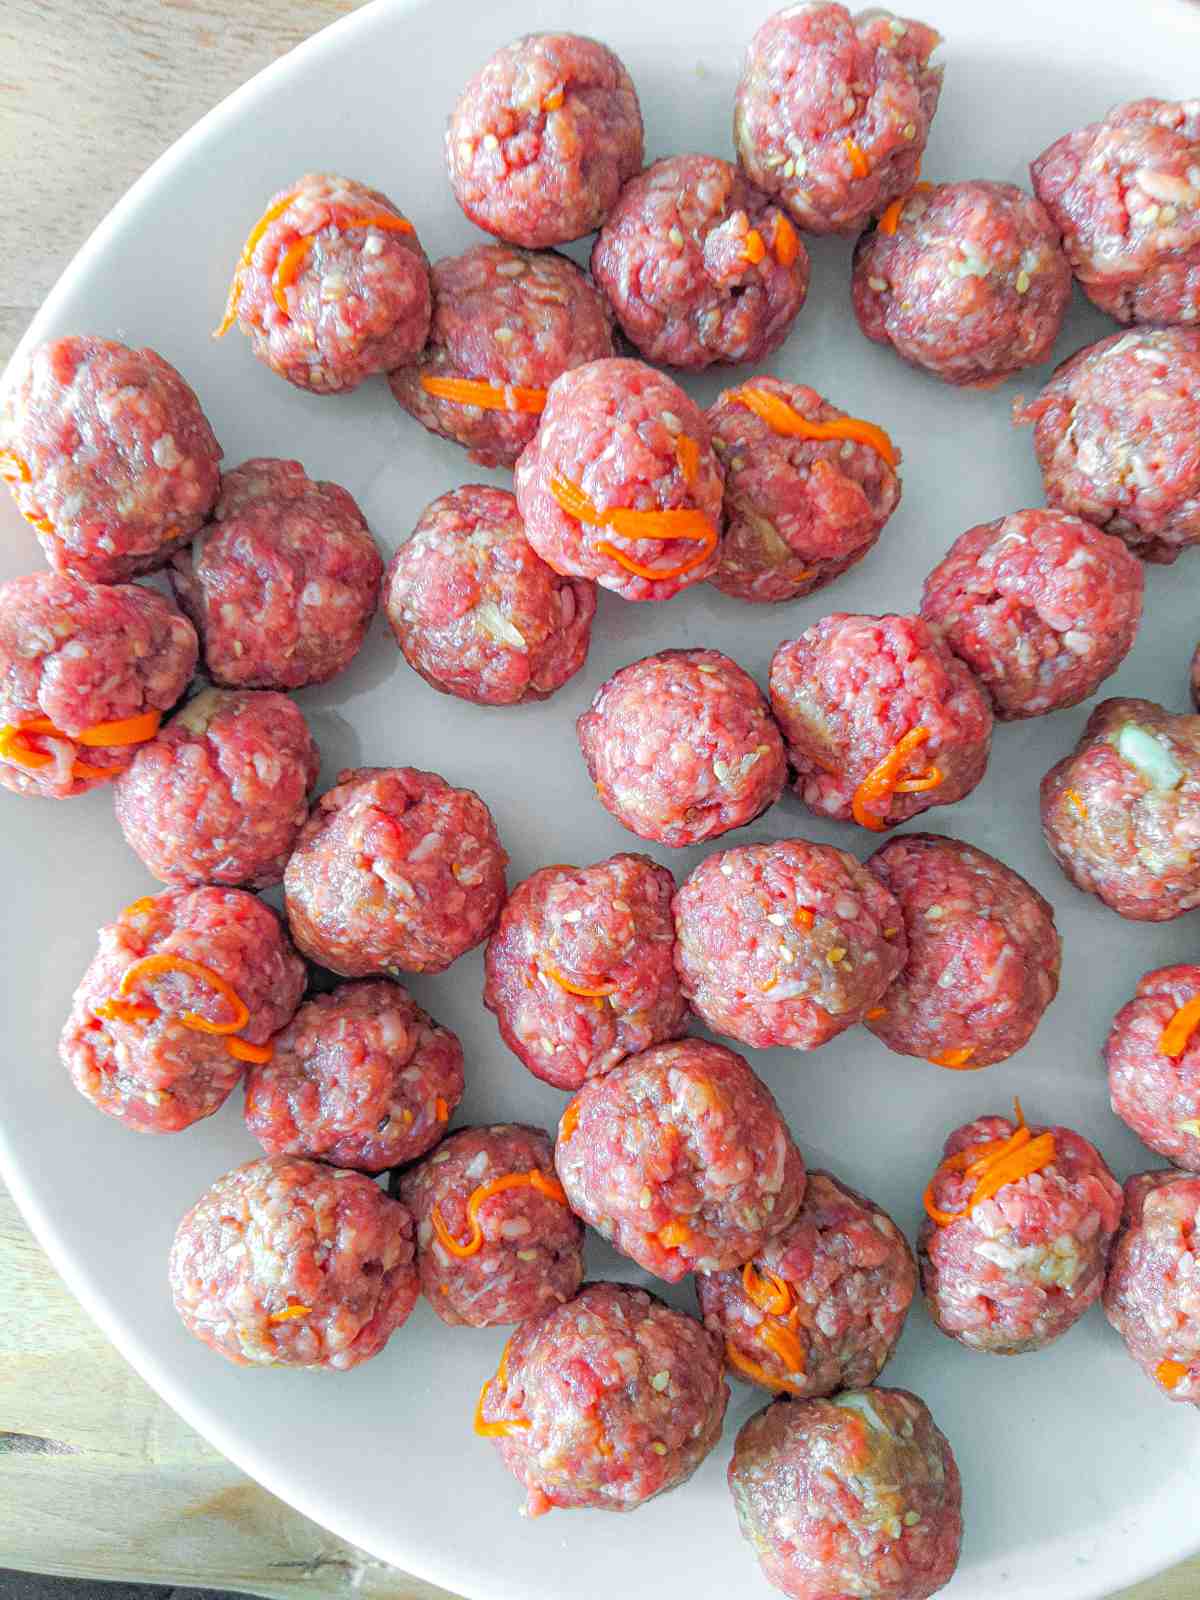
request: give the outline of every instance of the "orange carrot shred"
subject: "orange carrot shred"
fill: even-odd
[[[793,919],[796,925],[804,929],[810,929],[814,926],[815,918],[814,913],[807,907],[797,907],[793,914]]]
[[[804,1394],[803,1386],[781,1377],[776,1377],[750,1358],[743,1355],[731,1341],[726,1341],[725,1354],[728,1364],[742,1374],[772,1390],[782,1390],[795,1395]]]
[[[157,734],[163,715],[160,710],[151,710],[141,714],[113,721],[94,724],[75,737],[78,744],[89,747],[115,747],[146,742]]]
[[[27,743],[19,726],[9,724],[0,728],[0,759],[31,769],[41,768],[52,764],[54,758],[49,753],[35,749]]]
[[[506,1174],[477,1187],[469,1196],[466,1209],[471,1234],[465,1244],[454,1238],[447,1228],[439,1206],[435,1204],[431,1209],[430,1218],[437,1239],[449,1253],[461,1259],[466,1259],[478,1253],[484,1242],[484,1234],[478,1218],[478,1212],[486,1200],[499,1193],[518,1187],[531,1187],[551,1199],[565,1206],[567,1202],[565,1191],[555,1178],[549,1178],[537,1168],[527,1172]]]
[[[580,487],[554,474],[549,486],[555,499],[566,514],[583,523],[610,528],[623,537],[633,540],[680,541],[699,544],[703,547],[695,557],[673,568],[657,570],[638,563],[609,541],[597,541],[596,553],[609,556],[628,571],[651,581],[667,580],[685,574],[707,561],[718,542],[718,531],[700,508],[682,508],[652,511],[639,511],[628,508],[599,510]]]
[[[698,483],[701,455],[699,441],[687,434],[680,434],[676,440],[675,450],[677,463],[684,478],[685,483],[690,491],[695,492]]]
[[[483,380],[430,376],[422,376],[419,381],[422,388],[433,397],[464,406],[515,413],[538,414],[544,409],[547,391],[543,389],[493,383]]]
[[[265,1064],[273,1059],[273,1044],[256,1045],[242,1039],[232,1037],[227,1039],[226,1046],[229,1055],[235,1059],[252,1064]]]
[[[304,235],[294,240],[280,256],[272,280],[272,293],[278,307],[286,315],[290,312],[285,291],[296,279],[303,263],[311,249],[311,236]]]
[[[751,229],[744,238],[743,257],[751,265],[758,265],[766,256],[766,245],[760,233],[755,229]]]
[[[890,236],[894,235],[906,204],[914,193],[930,191],[934,185],[927,182],[917,182],[909,193],[892,201],[880,216],[877,225],[878,231]]]
[[[1088,807],[1076,789],[1067,787],[1064,791],[1064,795],[1077,812],[1082,821],[1086,821],[1088,817]]]
[[[841,439],[864,444],[873,449],[893,469],[899,462],[899,455],[888,434],[877,425],[863,419],[846,416],[823,422],[813,421],[805,417],[781,397],[769,391],[751,386],[745,386],[733,391],[731,397],[751,411],[780,436],[820,440]]]
[[[379,213],[349,218],[343,221],[337,221],[332,224],[341,231],[372,227],[382,230],[412,235],[415,231],[412,223],[406,218],[383,213]]]
[[[128,997],[132,989],[142,981],[170,971],[180,972],[208,985],[236,1012],[234,1020],[227,1023],[214,1023],[194,1013],[184,1013],[179,1019],[184,1025],[205,1033],[223,1035],[239,1033],[250,1019],[249,1009],[231,985],[211,968],[186,958],[167,953],[150,954],[133,963],[124,973],[118,986],[118,993],[123,998]]]
[[[984,1141],[965,1148],[943,1159],[924,1193],[924,1209],[937,1226],[946,1226],[969,1215],[975,1207],[1007,1185],[1037,1172],[1054,1162],[1057,1153],[1054,1135],[1047,1131],[1034,1138],[1025,1123],[1019,1099],[1014,1104],[1018,1125],[1012,1134],[1005,1139]],[[946,1212],[938,1207],[933,1199],[935,1185],[942,1174],[959,1171],[965,1178],[975,1178],[974,1187],[964,1209],[958,1212]]]
[[[880,1006],[876,1006],[865,1013],[866,1020],[876,1020],[886,1015],[886,1008]]]
[[[270,1314],[267,1319],[270,1324],[279,1324],[298,1319],[308,1317],[312,1311],[311,1307],[301,1304],[290,1304],[284,1309]]]
[[[213,334],[214,339],[223,337],[236,320],[245,271],[251,264],[255,250],[270,224],[285,212],[295,199],[295,192],[290,192],[263,213],[247,238],[233,276],[222,321]]]
[[[803,1374],[805,1367],[804,1350],[795,1329],[782,1322],[772,1320],[762,1324],[758,1331],[759,1341],[779,1359],[787,1372]]]
[[[31,482],[31,471],[26,461],[12,450],[0,450],[0,478],[11,484]]]
[[[543,959],[539,963],[539,970],[567,993],[586,998],[603,998],[616,992],[617,984],[612,982],[603,983],[597,986],[579,985],[568,979],[556,968]]]
[[[151,1020],[160,1014],[159,1007],[149,1003],[129,1002],[111,998],[98,1003],[94,1008],[94,1015],[105,1020],[132,1023]]]
[[[116,776],[124,769],[120,767],[99,767],[76,759],[72,765],[72,776],[78,779],[106,778]]]
[[[869,175],[872,167],[866,154],[854,139],[847,137],[841,142],[848,156],[853,177],[861,179]]]
[[[513,1335],[504,1346],[496,1374],[483,1385],[477,1401],[474,1417],[474,1432],[481,1437],[501,1436],[528,1429],[531,1425],[528,1419],[520,1416],[491,1422],[484,1420],[483,1409],[489,1391],[494,1383],[502,1390],[507,1388],[507,1365]]]
[[[664,1248],[671,1249],[677,1248],[688,1240],[692,1235],[692,1230],[689,1225],[680,1220],[676,1219],[667,1223],[658,1231],[657,1240]]]
[[[153,908],[155,903],[155,896],[143,896],[132,902],[123,909],[120,915],[124,917],[133,917],[145,914]]]
[[[777,212],[775,220],[772,239],[772,247],[777,260],[783,267],[791,266],[796,261],[799,251],[799,242],[797,232],[789,220],[782,212]]]
[[[435,1101],[435,1117],[438,1122],[446,1122],[449,1118],[449,1108],[448,1103],[444,1098],[439,1096]]]
[[[1159,1053],[1177,1059],[1187,1047],[1192,1034],[1200,1023],[1200,993],[1178,1008],[1160,1034],[1158,1042]]]
[[[752,1260],[746,1263],[742,1270],[742,1283],[746,1295],[757,1308],[771,1315],[782,1316],[790,1310],[794,1303],[794,1295],[786,1280],[771,1271],[761,1272]]]
[[[574,1100],[567,1105],[560,1122],[559,1135],[561,1142],[566,1143],[572,1138],[577,1128],[579,1120],[579,1109],[578,1102]]]
[[[915,779],[902,779],[903,768],[912,754],[929,739],[929,730],[920,726],[908,731],[857,787],[852,799],[852,815],[858,824],[873,831],[883,831],[887,824],[872,808],[882,802],[889,804],[893,794],[914,791],[904,785],[911,784],[920,789],[932,788],[942,781],[940,769],[932,767]]]
[[[973,1070],[969,1065],[976,1048],[974,1045],[960,1048],[947,1050],[928,1058],[931,1064],[954,1070]]]
[[[542,102],[542,111],[549,112],[560,109],[564,102],[565,96],[563,86],[556,86]]]
[[[1161,1386],[1172,1391],[1189,1373],[1190,1369],[1186,1364],[1172,1360],[1164,1360],[1156,1366],[1154,1376]]]

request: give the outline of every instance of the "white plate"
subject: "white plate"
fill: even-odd
[[[688,1486],[626,1518],[562,1511],[532,1525],[517,1517],[518,1487],[469,1425],[475,1394],[498,1357],[503,1332],[446,1331],[423,1305],[380,1358],[347,1376],[245,1371],[226,1365],[182,1331],[166,1293],[165,1259],[177,1218],[219,1173],[258,1152],[243,1129],[239,1095],[216,1117],[173,1139],[141,1137],[93,1111],[56,1063],[55,1038],[100,923],[153,885],[117,833],[106,792],[61,806],[2,793],[0,857],[8,911],[3,972],[7,1067],[0,1077],[0,1155],[8,1183],[66,1280],[146,1379],[216,1446],[287,1501],[374,1554],[478,1600],[769,1593],[737,1531],[723,1476],[733,1434],[762,1396],[735,1382],[725,1441]],[[570,25],[606,39],[629,64],[646,112],[649,155],[704,149],[728,156],[731,96],[742,48],[768,6],[743,14],[724,0],[663,0],[638,8],[608,0],[385,3],[345,20],[262,75],[201,122],[136,185],[84,248],[37,317],[29,339],[86,330],[157,348],[195,384],[231,464],[252,454],[294,455],[356,494],[382,544],[392,550],[433,496],[480,475],[456,448],[433,439],[400,413],[378,380],[347,399],[312,399],[269,375],[238,334],[210,342],[240,243],[267,196],[306,169],[338,170],[383,188],[413,217],[432,256],[461,250],[476,237],[451,200],[440,157],[442,122],[463,80],[493,48],[525,30]],[[407,669],[380,622],[354,668],[330,686],[298,696],[324,751],[323,783],[350,763],[413,763],[478,788],[494,809],[516,880],[548,860],[592,861],[636,843],[594,801],[571,723],[609,671],[665,645],[715,644],[763,679],[774,646],[829,610],[911,610],[924,572],[967,525],[1041,501],[1029,437],[1007,423],[1012,393],[1036,389],[1041,373],[991,394],[959,393],[915,374],[858,334],[848,308],[848,243],[818,242],[809,305],[773,368],[890,427],[905,452],[903,503],[874,555],[830,591],[784,609],[744,607],[703,586],[664,606],[628,605],[603,592],[587,670],[544,706],[488,711],[437,695]],[[966,1544],[951,1597],[1085,1600],[1130,1583],[1194,1550],[1200,1437],[1194,1412],[1161,1401],[1096,1311],[1049,1352],[1002,1362],[968,1352],[937,1334],[919,1305],[884,1380],[922,1393],[955,1446],[965,1482]],[[1030,1117],[1068,1122],[1096,1140],[1119,1174],[1158,1164],[1109,1112],[1097,1051],[1111,1016],[1146,968],[1195,957],[1195,922],[1130,925],[1067,886],[1039,840],[1037,779],[1076,739],[1084,710],[997,729],[990,774],[966,802],[923,819],[936,829],[990,848],[1054,901],[1066,944],[1062,993],[1027,1050],[983,1076],[955,1075],[888,1053],[861,1029],[810,1056],[750,1052],[781,1100],[806,1155],[877,1198],[913,1234],[922,1190],[947,1129],[1020,1093]],[[925,166],[931,176],[1026,180],[1026,162],[1054,137],[1126,97],[1195,94],[1200,17],[1184,2],[913,0],[945,34],[946,87]],[[466,1045],[469,1091],[458,1121],[519,1117],[551,1126],[564,1101],[507,1053],[481,1003],[478,953],[412,990]],[[1147,695],[1181,711],[1196,625],[1193,554],[1174,570],[1149,568],[1144,635],[1107,692]],[[787,798],[748,837],[813,836],[868,852],[871,841],[852,828],[820,824]],[[33,539],[7,503],[0,507],[2,576],[40,565]],[[1112,326],[1078,301],[1056,351],[1059,358]],[[590,1272],[650,1282],[591,1240]],[[653,852],[682,875],[703,852]],[[706,403],[723,381],[712,376],[690,386]],[[692,1310],[687,1283],[667,1295]]]

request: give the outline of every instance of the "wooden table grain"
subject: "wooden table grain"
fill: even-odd
[[[64,1288],[6,1193],[0,1188],[0,1530],[0,1566],[86,1577],[229,1588],[285,1600],[302,1592],[316,1600],[453,1600],[445,1592],[389,1567],[324,1531],[251,1482],[185,1425],[136,1376]],[[284,51],[362,3],[358,0],[0,0],[0,363],[7,357],[42,299],[91,228],[154,158],[222,97]],[[1123,1594],[1118,1600],[1199,1600],[1199,1558]]]

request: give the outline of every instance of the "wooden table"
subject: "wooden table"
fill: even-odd
[[[448,1600],[444,1592],[390,1568],[325,1532],[245,1478],[186,1426],[137,1378],[64,1288],[6,1194],[0,1189],[0,1531],[0,1566],[89,1577],[234,1588],[267,1596],[358,1597],[362,1600]],[[0,364],[7,357],[40,301],[91,228],[156,155],[229,91],[305,37],[356,7],[360,0],[2,0],[0,7]],[[1122,1595],[1121,1600],[1195,1600],[1200,1591],[1199,1559]]]

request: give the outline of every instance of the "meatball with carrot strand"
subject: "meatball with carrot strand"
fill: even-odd
[[[1180,1167],[1200,1173],[1200,965],[1176,964],[1149,971],[1139,981],[1133,996],[1115,1015],[1104,1048],[1111,1105],[1115,1114],[1149,1147]]]
[[[1129,1354],[1162,1395],[1174,1402],[1200,1406],[1200,1296],[1193,1267],[1195,1231],[1200,1220],[1200,1178],[1191,1173],[1162,1170],[1135,1174],[1124,1185],[1124,1208],[1120,1228],[1110,1256],[1104,1291],[1104,1313],[1125,1344]]]

